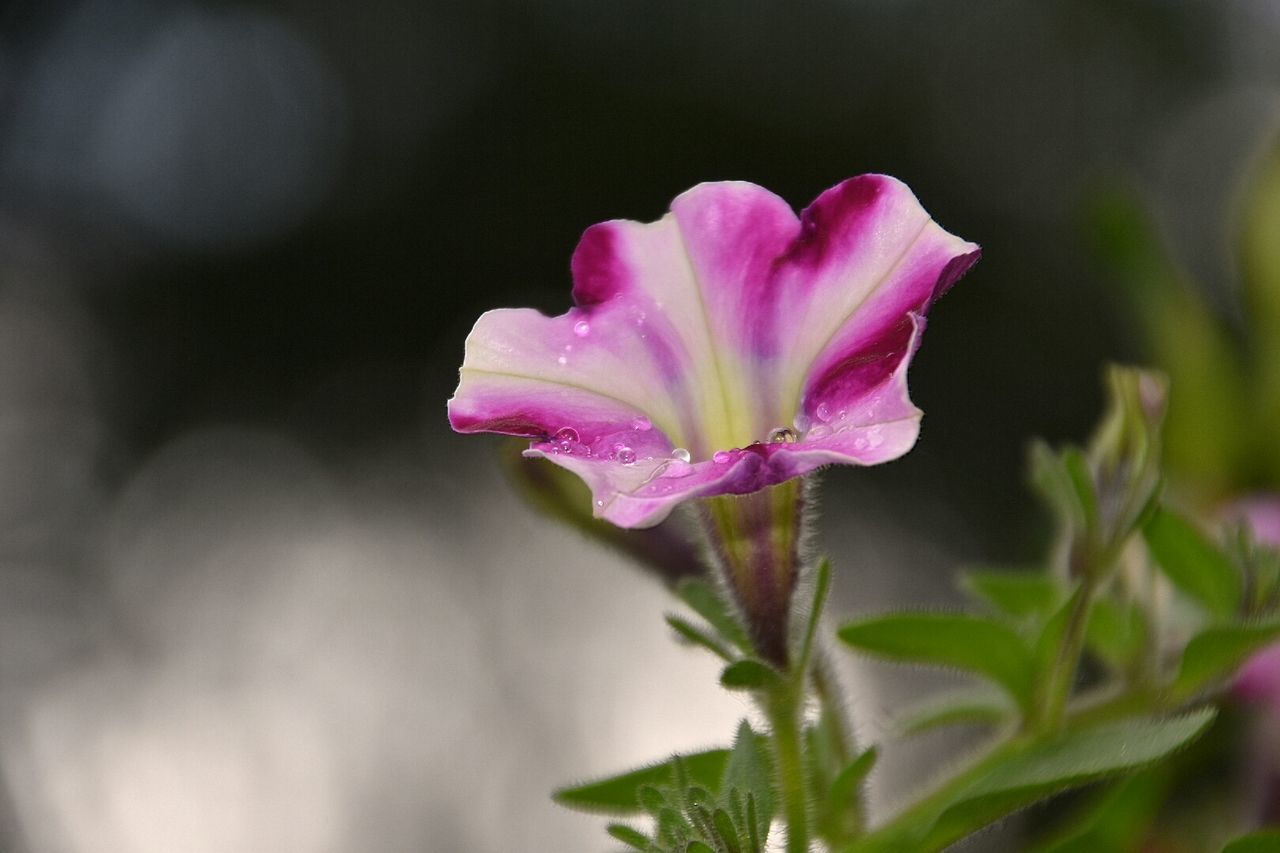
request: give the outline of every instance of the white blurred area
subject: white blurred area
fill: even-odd
[[[410,442],[335,472],[277,433],[229,426],[192,430],[138,465],[122,489],[89,506],[106,446],[84,378],[94,369],[93,334],[72,306],[19,295],[0,298],[0,507],[3,511],[0,595],[0,768],[6,850],[58,853],[310,853],[316,851],[598,850],[603,839],[598,822],[554,807],[546,793],[561,783],[726,740],[746,706],[715,688],[715,664],[672,644],[660,616],[671,603],[658,584],[618,560],[528,514],[499,482],[483,439],[462,459],[450,444],[446,469],[422,442]]]

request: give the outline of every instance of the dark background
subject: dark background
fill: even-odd
[[[673,196],[701,180],[754,180],[801,207],[828,185],[863,171],[902,177],[944,228],[984,246],[984,260],[936,309],[912,375],[913,398],[927,413],[918,449],[892,466],[825,475],[823,547],[836,557],[843,610],[950,598],[948,574],[958,561],[1023,561],[1039,554],[1046,533],[1020,473],[1028,439],[1083,440],[1098,415],[1102,364],[1142,357],[1123,286],[1097,250],[1094,209],[1116,193],[1134,197],[1219,313],[1239,317],[1228,253],[1233,202],[1280,109],[1280,4],[1173,0],[709,2],[306,2],[214,3],[18,0],[0,11],[0,779],[0,849],[44,851],[600,849],[593,821],[556,812],[543,795],[555,783],[727,735],[741,707],[714,694],[710,673],[664,645],[661,591],[611,557],[533,518],[512,499],[491,460],[495,442],[449,434],[444,414],[470,323],[489,307],[529,305],[557,314],[569,305],[568,259],[582,229],[605,218],[657,219]],[[897,686],[854,703],[872,734]],[[674,697],[706,694],[706,713],[673,710]]]

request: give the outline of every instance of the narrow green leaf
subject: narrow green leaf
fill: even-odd
[[[582,811],[623,815],[637,814],[644,811],[640,799],[641,788],[668,784],[673,780],[675,759],[666,761],[611,777],[560,789],[553,793],[553,799],[560,805]],[[716,749],[680,756],[679,759],[690,779],[716,793],[730,754],[729,749]]]
[[[827,798],[829,806],[834,810],[842,810],[848,808],[850,803],[859,795],[860,788],[873,769],[878,760],[879,753],[877,747],[870,747],[859,755],[841,771],[833,782]]]
[[[1273,853],[1280,850],[1280,830],[1274,829],[1266,829],[1239,837],[1227,843],[1221,853]]]
[[[1225,618],[1232,616],[1239,607],[1242,593],[1242,583],[1239,573],[1224,554],[1187,520],[1165,508],[1161,508],[1147,522],[1143,530],[1146,541],[1155,560],[1174,584],[1205,607],[1214,616]]]
[[[703,630],[684,619],[674,614],[667,614],[665,618],[668,624],[687,644],[703,647],[727,662],[733,660],[733,655],[725,646],[706,634]]]
[[[743,628],[731,609],[723,601],[715,589],[706,581],[695,578],[687,578],[677,586],[676,593],[683,601],[728,641],[744,651],[751,651],[751,644]]]
[[[760,736],[756,735],[744,719],[739,726],[732,752],[725,767],[720,786],[725,807],[731,804],[727,793],[736,790],[748,802],[748,809],[757,823],[754,827],[756,837],[762,845],[767,840],[769,825],[773,817],[775,808],[772,778],[769,760]]]
[[[1080,598],[1083,594],[1083,586],[1077,584],[1068,597],[1062,602],[1045,623],[1036,641],[1034,653],[1037,671],[1042,677],[1054,668],[1064,640],[1068,624]]]
[[[1078,491],[1061,457],[1042,441],[1036,440],[1030,446],[1028,468],[1031,485],[1040,493],[1049,507],[1058,517],[1059,521],[1073,528],[1082,528],[1086,522],[1085,507],[1081,505]]]
[[[815,635],[820,622],[825,602],[829,592],[831,580],[831,569],[829,559],[823,558],[819,563],[816,574],[814,593],[798,664],[798,671],[806,672],[811,654]]]
[[[716,831],[728,853],[741,853],[740,834],[729,813],[724,808],[717,808],[713,814],[713,821]]]
[[[1028,703],[1032,688],[1033,668],[1031,654],[1022,638],[1010,627],[995,620],[961,614],[931,613],[904,613],[876,617],[858,622],[848,623],[839,630],[839,636],[844,642],[862,651],[899,662],[920,663],[961,669],[988,677],[1005,687],[1020,704]]]
[[[952,691],[933,697],[908,710],[895,720],[895,728],[901,736],[910,736],[948,725],[961,724],[982,724],[999,725],[1017,714],[1018,709],[1004,692],[980,686],[969,689]]]
[[[669,789],[660,789],[652,785],[643,785],[638,790],[637,801],[643,809],[653,815],[657,815],[670,806],[665,791]]]
[[[927,833],[920,850],[938,850],[1035,802],[1065,790],[1152,764],[1176,751],[1200,735],[1215,717],[1215,709],[1205,709],[1182,716],[1163,719],[1137,719],[1072,731],[1032,744],[1010,755],[962,791],[945,810]]]
[[[615,823],[607,826],[606,830],[610,836],[636,850],[647,852],[650,848],[650,842],[646,835],[629,826]]]
[[[969,593],[991,605],[1000,612],[1018,619],[1046,615],[1054,611],[1067,594],[1061,582],[1055,576],[1042,569],[1035,568],[1024,570],[970,569],[962,575],[961,586]]]
[[[1092,474],[1084,454],[1079,448],[1070,447],[1063,450],[1061,456],[1063,466],[1074,492],[1075,499],[1083,515],[1087,529],[1097,529],[1099,517],[1098,499]]]
[[[719,683],[727,689],[761,689],[777,683],[781,676],[776,670],[761,661],[753,659],[742,659],[730,664],[723,669]]]
[[[684,853],[717,853],[710,845],[703,842],[695,840],[690,842],[686,847]]]
[[[657,833],[658,839],[671,846],[684,843],[690,834],[690,828],[687,822],[675,809],[670,807],[661,809],[656,815]]]
[[[746,822],[751,853],[762,853],[764,844],[767,840],[770,818],[761,818],[753,795],[748,794],[746,798]],[[763,833],[760,828],[763,824]]]
[[[1214,719],[1215,709],[1207,708],[1190,714],[1162,719],[1136,718],[1083,729],[1069,730],[1050,737],[1009,742],[962,776],[967,782],[955,784],[945,795],[930,798],[905,813],[911,820],[890,823],[846,847],[841,853],[924,853],[941,850],[967,836],[1042,799],[1078,786],[1144,768],[1174,753],[1201,734]]]
[[[1180,698],[1186,698],[1218,681],[1228,678],[1254,653],[1280,639],[1280,620],[1260,624],[1212,627],[1193,637],[1183,652],[1179,670],[1173,685],[1174,694]]]
[[[1147,623],[1145,614],[1141,607],[1134,603],[1101,598],[1093,603],[1086,631],[1087,646],[1093,654],[1114,671],[1123,671],[1133,664],[1144,648],[1147,635]]]

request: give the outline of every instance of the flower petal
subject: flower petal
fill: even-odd
[[[848,180],[825,192],[801,215],[802,233],[778,268],[775,285],[775,348],[786,357],[780,361],[779,418],[802,409],[803,415],[814,420],[823,397],[817,390],[830,386],[835,378],[878,360],[889,359],[878,368],[883,376],[892,373],[905,352],[900,343],[912,336],[909,314],[925,315],[931,304],[977,260],[979,248],[946,232],[931,219],[908,188],[894,177],[866,175]]]
[[[937,227],[905,186],[893,178],[868,174],[825,191],[798,219],[780,198],[750,183],[701,184],[674,200],[671,213],[652,225],[613,220],[586,231],[572,261],[576,307],[558,318],[523,309],[487,312],[469,336],[459,387],[448,405],[451,422],[461,432],[502,432],[535,438],[528,455],[544,457],[580,475],[592,489],[595,514],[627,528],[656,524],[678,503],[693,498],[753,492],[829,464],[876,464],[904,454],[916,442],[921,414],[908,398],[906,376],[929,306],[977,260],[978,248]],[[761,443],[774,429],[791,425],[801,432],[800,440]],[[682,459],[676,447],[688,448],[693,461]]]
[[[579,311],[550,319],[530,309],[504,309],[484,313],[468,338],[459,387],[449,402],[450,422],[460,432],[495,432],[531,436],[549,436],[566,427],[576,430],[583,441],[592,442],[601,434],[613,433],[641,417],[676,422],[675,402],[648,352],[637,346],[636,336],[600,333],[590,342],[573,330],[584,320]]]
[[[652,526],[665,519],[677,505],[690,499],[727,494],[747,494],[793,477],[782,467],[771,465],[770,458],[776,446],[756,444],[747,448],[718,452],[713,459],[692,463],[675,458],[657,456],[624,466],[596,457],[558,453],[553,443],[535,443],[525,455],[545,458],[572,471],[584,480],[592,491],[595,514],[619,526],[631,528]]]

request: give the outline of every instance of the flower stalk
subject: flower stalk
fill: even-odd
[[[785,672],[789,664],[790,612],[800,565],[800,546],[803,526],[804,490],[797,479],[747,495],[721,496],[704,501],[701,507],[703,524],[714,560],[721,572],[722,580],[742,614],[755,650],[762,658]]]

